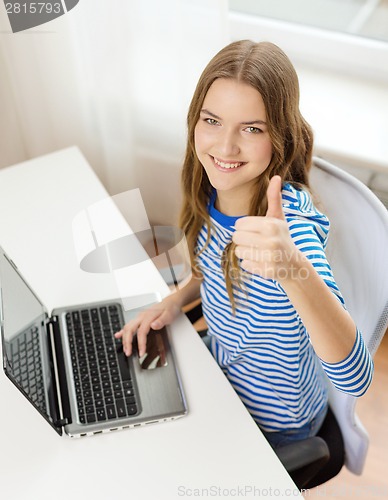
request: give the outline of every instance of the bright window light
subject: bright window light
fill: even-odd
[[[229,0],[229,5],[231,10],[283,21],[344,33],[351,34],[388,42],[388,0],[267,0]]]

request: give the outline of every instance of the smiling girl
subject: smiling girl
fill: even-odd
[[[292,64],[282,50],[271,43],[240,41],[228,45],[212,59],[201,75],[188,112],[188,141],[182,174],[183,196],[181,225],[186,234],[192,261],[193,277],[187,286],[166,298],[157,306],[142,313],[115,335],[122,340],[125,353],[131,355],[133,335],[137,332],[140,355],[145,353],[146,337],[150,329],[158,329],[174,320],[183,306],[200,296],[207,325],[211,352],[252,416],[274,447],[315,435],[323,422],[328,406],[325,372],[338,390],[360,397],[367,389],[372,379],[373,365],[360,333],[346,309],[324,252],[329,230],[329,220],[314,207],[309,190],[309,171],[311,166],[313,141],[311,129],[300,114],[298,78]]]

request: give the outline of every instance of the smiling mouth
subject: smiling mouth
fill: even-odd
[[[235,170],[242,166],[246,164],[246,162],[226,162],[209,155],[212,159],[214,163],[219,169],[224,170]]]

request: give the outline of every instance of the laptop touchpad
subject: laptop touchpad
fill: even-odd
[[[166,332],[164,328],[162,330],[156,331],[151,329],[147,337],[146,353],[141,357],[139,357],[139,361],[142,369],[150,370],[167,366],[167,351]]]

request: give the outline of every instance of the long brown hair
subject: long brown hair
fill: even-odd
[[[286,54],[277,46],[268,42],[255,43],[248,40],[244,40],[231,43],[216,54],[203,71],[196,88],[190,105],[187,118],[188,132],[188,139],[182,174],[183,202],[180,218],[180,225],[185,232],[189,248],[194,274],[200,276],[196,263],[196,254],[197,236],[203,224],[206,224],[208,237],[205,247],[209,243],[211,226],[207,208],[212,188],[206,173],[195,152],[194,132],[206,94],[214,81],[219,78],[233,79],[250,85],[261,94],[266,109],[266,120],[273,150],[273,155],[269,166],[257,179],[248,215],[265,215],[267,208],[266,193],[270,178],[274,175],[280,175],[284,182],[289,182],[301,187],[309,188],[308,174],[311,166],[313,137],[311,129],[300,113],[299,106],[299,83],[295,69]],[[223,258],[223,266],[228,294],[234,311],[235,307],[232,278],[239,282],[238,262],[234,252],[234,244],[230,243],[225,250]]]

